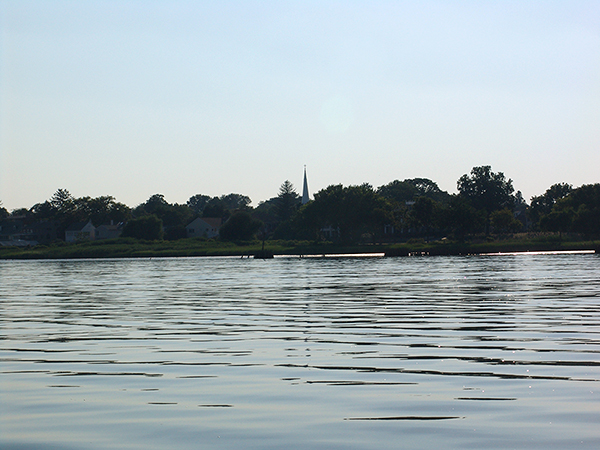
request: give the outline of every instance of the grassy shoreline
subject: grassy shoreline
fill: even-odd
[[[428,243],[418,240],[413,240],[406,243],[386,244],[366,244],[347,246],[330,243],[317,243],[306,241],[265,241],[265,253],[268,257],[272,255],[308,255],[378,253],[383,253],[388,256],[431,255],[459,255],[493,253],[505,253],[535,251],[565,251],[594,250],[600,254],[600,240],[582,240],[571,237],[561,239],[557,236],[525,236],[475,242],[467,242],[437,241]],[[129,238],[87,242],[73,244],[58,243],[48,246],[40,245],[26,248],[10,247],[0,247],[0,259],[58,259],[103,258],[168,257],[213,256],[259,256],[263,245],[261,241],[241,242],[236,243],[197,239],[186,239],[174,241],[140,241]]]

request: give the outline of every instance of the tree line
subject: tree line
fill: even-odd
[[[112,196],[74,198],[66,189],[59,189],[51,198],[28,209],[24,208],[9,212],[0,206],[0,219],[20,218],[31,223],[50,222],[55,224],[59,237],[72,223],[90,221],[96,226],[107,223],[122,224],[122,236],[152,240],[159,239],[181,239],[186,237],[186,226],[197,217],[219,218],[223,223],[219,233],[221,240],[245,241],[256,238],[271,239],[328,240],[345,244],[360,242],[393,242],[415,237],[426,239],[446,237],[462,241],[473,235],[505,234],[533,230],[563,233],[579,233],[587,237],[600,237],[600,184],[585,185],[575,188],[566,183],[558,183],[548,188],[544,194],[532,197],[529,205],[519,191],[515,192],[512,181],[501,172],[493,172],[490,166],[478,166],[457,180],[457,194],[451,194],[440,189],[434,181],[424,178],[397,180],[376,188],[368,184],[345,186],[331,185],[315,193],[313,200],[304,205],[293,184],[286,180],[282,184],[277,195],[252,207],[249,196],[233,193],[215,197],[199,194],[193,196],[184,204],[169,204],[161,193],[153,195],[145,202],[133,208],[118,202]]]

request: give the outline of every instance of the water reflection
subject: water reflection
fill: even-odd
[[[199,258],[63,261],[0,261],[0,284],[2,341],[0,378],[2,393],[0,445],[4,448],[28,448],[34,442],[73,448],[265,448],[397,448],[399,437],[405,448],[599,448],[600,434],[597,430],[600,338],[600,267],[597,255],[506,255],[502,256],[409,258],[279,258],[268,261],[233,258]]]

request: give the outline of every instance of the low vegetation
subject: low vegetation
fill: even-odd
[[[600,241],[581,240],[576,236],[570,236],[547,233],[524,233],[522,234],[493,238],[482,238],[467,242],[452,241],[446,239],[427,242],[423,239],[412,239],[405,243],[389,244],[364,244],[344,245],[327,241],[317,242],[312,241],[272,240],[263,242],[258,240],[230,242],[197,238],[174,240],[161,240],[151,241],[126,238],[98,241],[89,241],[72,244],[60,242],[49,245],[41,245],[26,248],[12,247],[0,247],[0,259],[57,259],[102,258],[175,257],[208,256],[217,256],[264,257],[264,255],[314,255],[337,254],[380,253],[390,256],[431,255],[459,255],[506,252],[580,250],[600,250]]]

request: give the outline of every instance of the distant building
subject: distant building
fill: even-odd
[[[39,243],[34,233],[31,225],[26,223],[25,217],[21,216],[22,217],[9,217],[1,221],[0,222],[0,245],[5,246],[25,246],[36,245]]]
[[[59,221],[49,220],[44,220],[39,222],[34,223],[29,226],[30,233],[30,239],[34,240],[42,244],[48,244],[58,239],[61,232],[61,227]]]
[[[83,240],[95,240],[95,228],[91,221],[86,222],[81,222],[75,223],[71,225],[66,229],[65,234],[65,242],[72,243]]]
[[[197,218],[186,226],[186,235],[188,238],[197,237],[202,237],[211,239],[219,236],[219,229],[222,224],[222,218]]]
[[[302,200],[301,199],[302,206],[310,201],[307,179],[306,170],[306,166],[304,166],[304,172],[303,187]]]
[[[335,239],[339,238],[340,232],[340,231],[339,227],[335,228],[330,225],[326,225],[328,226],[323,227],[320,229],[321,235],[323,238],[328,239]]]
[[[23,239],[23,235],[26,234],[26,228],[23,220],[10,217],[4,220],[0,221],[0,241],[5,241],[18,240]]]

